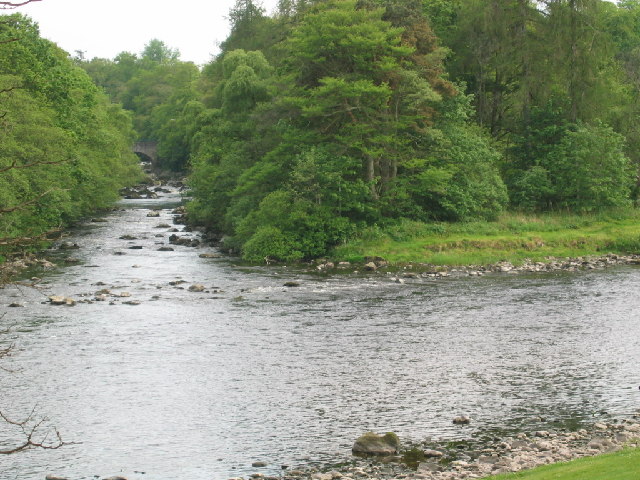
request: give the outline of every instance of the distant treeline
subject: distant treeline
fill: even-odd
[[[225,235],[225,243],[251,261],[304,259],[323,255],[328,248],[354,236],[365,226],[407,219],[422,221],[461,221],[495,217],[506,209],[590,211],[632,205],[636,199],[640,143],[640,1],[568,0],[282,0],[271,17],[255,0],[238,0],[228,15],[232,29],[219,54],[201,70],[155,39],[140,56],[124,52],[114,59],[76,60],[111,97],[133,113],[139,138],[158,141],[162,167],[188,171],[194,199],[189,208],[191,218]]]

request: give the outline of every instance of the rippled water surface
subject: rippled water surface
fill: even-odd
[[[299,466],[339,460],[347,456],[354,439],[368,430],[397,432],[403,439],[462,438],[494,431],[577,425],[600,417],[626,414],[640,406],[639,379],[640,349],[640,269],[631,267],[568,274],[494,275],[478,278],[415,279],[396,285],[386,275],[316,275],[285,267],[255,268],[238,266],[229,258],[199,258],[200,253],[216,253],[211,247],[175,247],[175,252],[158,251],[171,234],[159,224],[172,224],[171,203],[180,200],[175,194],[156,201],[123,201],[122,210],[108,215],[105,223],[87,223],[68,239],[82,248],[58,254],[76,257],[81,263],[44,273],[39,289],[12,286],[0,291],[0,324],[12,329],[0,337],[0,346],[15,344],[15,354],[3,364],[12,372],[0,371],[0,407],[15,419],[28,413],[36,404],[72,445],[53,451],[34,450],[0,459],[1,479],[43,479],[48,472],[83,480],[120,474],[132,480],[203,480],[224,479],[253,472],[252,461],[266,461],[276,472],[282,464]],[[47,295],[65,295],[77,300],[90,299],[102,288],[132,296],[70,307],[54,307],[46,302]],[[450,420],[461,413],[475,419],[470,427],[454,427]],[[204,284],[208,292],[189,292],[189,285]],[[160,218],[147,217],[150,208],[163,208]],[[0,427],[0,441],[7,442],[11,433]],[[301,283],[296,289],[282,286],[288,280]],[[127,233],[138,240],[120,240]],[[25,308],[8,308],[16,301]]]

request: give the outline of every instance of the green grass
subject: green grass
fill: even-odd
[[[569,462],[543,466],[527,471],[510,474],[505,474],[489,477],[485,480],[596,480],[640,480],[640,449],[627,449],[616,453],[584,458]]]
[[[386,227],[370,227],[361,233],[358,238],[334,249],[332,257],[340,260],[361,261],[366,257],[380,256],[393,263],[417,262],[438,265],[483,265],[505,260],[521,265],[527,258],[533,261],[544,261],[549,257],[562,258],[604,254],[610,252],[623,254],[640,253],[640,210],[626,209],[581,215],[567,214],[526,215],[520,214],[506,214],[492,222],[442,223],[421,223],[406,220]]]

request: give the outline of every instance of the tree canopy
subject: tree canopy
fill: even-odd
[[[137,159],[130,151],[134,136],[129,114],[109,100],[95,85],[84,71],[73,64],[66,54],[51,42],[40,37],[37,25],[19,13],[2,17],[0,28],[0,252],[32,242],[43,234],[99,207],[108,205],[115,199],[119,188],[139,178]]]
[[[320,254],[366,225],[391,223],[401,219],[458,221],[494,217],[505,209],[590,211],[633,204],[636,199],[640,140],[639,128],[640,1],[624,0],[615,4],[602,0],[281,0],[274,15],[268,16],[259,1],[237,0],[229,13],[230,36],[220,44],[221,52],[201,70],[179,59],[176,51],[153,39],[140,55],[124,52],[113,60],[78,61],[94,80],[134,115],[138,137],[159,141],[162,166],[188,172],[194,198],[189,208],[191,217],[224,236],[226,245],[253,260],[309,258]]]

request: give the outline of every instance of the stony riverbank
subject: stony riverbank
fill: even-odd
[[[398,456],[383,458],[372,458],[346,459],[342,465],[320,469],[296,470],[283,466],[283,473],[279,476],[271,476],[257,472],[246,478],[273,480],[392,480],[454,480],[477,479],[502,473],[516,472],[543,465],[616,451],[624,448],[640,446],[640,415],[634,415],[622,420],[609,423],[599,422],[586,429],[575,431],[537,431],[489,441],[441,442],[427,442],[410,446]],[[237,477],[230,480],[245,480],[244,477]],[[263,466],[258,462],[255,466]]]
[[[398,283],[403,283],[404,279],[419,278],[438,278],[452,276],[481,276],[492,273],[506,273],[511,274],[545,272],[573,272],[583,270],[595,270],[622,265],[640,265],[640,255],[622,255],[610,253],[600,256],[590,256],[571,258],[549,258],[544,262],[525,261],[520,265],[515,265],[508,261],[504,261],[493,264],[485,265],[450,266],[421,263],[392,264],[380,257],[367,258],[364,262],[359,264],[348,262],[334,262],[323,259],[315,261],[312,270],[329,273],[343,271],[367,272],[385,274]]]

